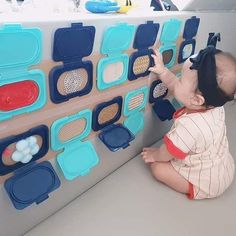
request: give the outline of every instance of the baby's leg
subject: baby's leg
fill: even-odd
[[[189,193],[189,182],[178,173],[173,167],[170,162],[155,162],[151,164],[151,170],[154,177],[159,181],[165,184],[175,190],[181,193],[185,193],[185,194]]]

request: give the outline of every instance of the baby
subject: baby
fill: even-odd
[[[225,122],[225,114],[223,106],[226,102],[234,100],[236,91],[236,59],[230,55],[220,51],[211,45],[203,50],[201,50],[197,56],[189,59],[184,64],[182,70],[182,77],[178,80],[175,75],[168,70],[163,64],[162,55],[156,51],[153,56],[155,64],[150,70],[158,75],[160,79],[164,82],[169,90],[172,91],[176,99],[184,105],[184,108],[176,111],[173,117],[174,123],[170,131],[164,137],[164,144],[159,148],[143,148],[142,157],[145,162],[150,164],[152,175],[159,181],[167,185],[177,191],[188,195],[189,199],[198,199],[213,198],[219,196],[229,187],[232,182],[234,174],[234,162],[229,150]]]

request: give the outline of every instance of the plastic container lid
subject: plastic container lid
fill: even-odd
[[[108,147],[108,149],[114,152],[117,151],[122,148],[124,149],[128,147],[130,142],[135,139],[135,137],[127,128],[120,124],[113,124],[103,129],[101,133],[99,135],[100,140]]]
[[[31,28],[26,29],[22,28],[20,24],[8,24],[1,28],[0,31],[0,69],[5,69],[9,68],[11,70],[15,68],[20,67],[26,68],[32,65],[36,64],[41,60],[42,54],[42,42],[41,38],[42,38],[41,32],[38,28],[29,29]]]
[[[120,119],[121,115],[121,111],[122,107],[123,99],[121,96],[118,96],[107,102],[102,103],[97,105],[93,111],[93,113],[92,118],[93,116],[92,124],[93,130],[96,131],[100,130],[114,123]],[[100,112],[107,107],[112,106],[110,105],[117,104],[118,106],[118,110],[116,116],[112,119],[102,124],[99,124],[99,120],[98,122]]]
[[[101,49],[101,53],[110,55],[115,54],[121,54],[123,50],[125,50],[129,48],[134,36],[135,28],[135,26],[124,23],[121,23],[114,26],[108,28],[105,33],[104,36],[102,43]]]
[[[16,171],[14,176],[9,179],[5,182],[4,186],[15,208],[20,210],[25,208],[35,202],[35,203],[39,204],[40,203],[48,198],[48,194],[56,189],[60,186],[60,181],[57,175],[52,166],[49,162],[43,162],[39,164],[32,163]]]
[[[88,56],[92,53],[94,41],[95,33],[95,27],[93,26],[85,26],[84,27],[82,23],[72,23],[71,27],[67,28],[61,28],[56,30],[54,37],[53,55],[53,59],[56,61],[61,61],[65,62],[78,61],[82,60],[83,57]]]
[[[147,21],[147,23],[146,24],[142,24],[138,26],[135,36],[133,47],[140,50],[141,49],[145,49],[151,46],[155,43],[159,29],[159,24],[157,23],[154,24],[153,21]]]
[[[164,44],[166,43],[166,44],[174,42],[178,39],[182,23],[180,20],[176,19],[170,19],[170,20],[164,23],[162,30],[160,41]]]
[[[72,145],[65,149],[63,153],[58,155],[57,160],[59,164],[59,165],[63,172],[66,179],[68,180],[72,180],[77,177],[79,176],[83,176],[89,173],[90,169],[95,166],[99,163],[99,158],[93,146],[90,142],[81,142],[83,143]]]
[[[156,101],[153,107],[153,109],[156,114],[160,119],[162,121],[164,121],[168,119],[169,120],[171,120],[175,111],[175,109],[172,104],[171,104],[169,100],[165,99],[161,99]]]
[[[195,16],[194,16],[192,17],[191,18],[186,20],[183,34],[183,39],[184,37],[187,41],[187,39],[191,39],[196,36],[198,29],[200,21],[200,18],[198,18]]]
[[[59,150],[64,148],[64,151],[57,156],[57,160],[60,167],[64,175],[67,180],[72,180],[78,176],[82,176],[88,173],[92,167],[98,164],[99,158],[93,146],[89,141],[83,142],[81,140],[88,136],[91,131],[91,124],[92,114],[91,110],[87,109],[68,117],[62,118],[54,122],[51,129],[51,140],[52,150]],[[59,138],[59,134],[64,125],[79,119],[85,119],[86,123],[86,126],[83,132],[79,135],[69,140],[62,142]]]
[[[10,136],[0,140],[0,175],[5,175],[22,167],[26,165],[24,164],[19,162],[13,165],[4,165],[2,158],[3,158],[3,154],[6,149],[9,145],[19,141],[23,139],[25,139],[31,136],[36,136],[34,135],[40,136],[42,140],[42,144],[38,152],[34,155],[30,162],[36,161],[37,160],[43,157],[47,154],[49,147],[48,128],[48,127],[44,125],[40,125],[25,132],[14,136]]]
[[[66,146],[71,146],[72,143],[77,143],[81,141],[89,135],[91,131],[92,114],[91,110],[87,109],[79,112],[70,116],[64,117],[55,121],[52,125],[51,130],[51,145],[53,150],[57,151],[61,149],[68,147]],[[84,119],[86,122],[86,126],[81,134],[69,140],[65,141],[64,142],[59,139],[59,134],[61,130],[65,125],[74,121],[75,121],[80,119]]]
[[[124,124],[132,133],[132,134],[136,135],[137,134],[142,130],[143,130],[144,126],[144,113],[142,112],[138,112],[133,115],[132,115],[125,119]]]
[[[125,96],[124,107],[124,114],[125,116],[129,116],[135,113],[144,109],[147,103],[148,97],[148,88],[149,87],[145,86],[141,88],[133,91],[131,91]],[[129,103],[131,99],[142,94],[143,94],[143,100],[137,107],[133,109],[129,109]]]

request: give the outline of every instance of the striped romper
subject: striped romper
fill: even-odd
[[[234,161],[229,151],[228,141],[226,136],[225,113],[223,107],[217,107],[206,111],[187,114],[184,107],[174,114],[174,123],[170,131],[165,135],[164,139],[167,149],[174,158],[170,161],[175,170],[189,182],[189,199],[200,199],[216,197],[220,195],[229,187],[232,182],[234,174]]]

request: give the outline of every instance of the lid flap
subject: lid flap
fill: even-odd
[[[121,96],[118,96],[109,101],[98,104],[93,111],[93,115],[92,126],[93,130],[96,131],[100,130],[106,127],[107,126],[112,124],[119,120],[121,116],[121,112],[123,100]],[[109,114],[114,113],[114,111],[112,111],[112,105],[117,105],[117,112],[115,112],[115,114],[111,115]],[[102,121],[104,118],[109,120],[103,122],[99,122],[100,118]],[[110,119],[107,118],[110,118],[107,116],[111,116],[111,119]],[[102,113],[103,111],[104,113],[104,114]]]
[[[156,101],[153,107],[154,111],[158,117],[159,117],[161,121],[164,121],[168,119],[169,120],[171,120],[175,111],[175,109],[169,100],[165,99],[160,99]]]
[[[144,125],[144,112],[139,112],[135,113],[136,114],[129,116],[126,120],[125,118],[124,124],[134,135],[138,134],[142,129],[143,131]]]
[[[135,27],[134,25],[130,25],[126,23],[120,23],[116,25],[109,27],[106,31],[103,38],[101,49],[101,53],[110,55],[115,54],[121,54],[123,50],[127,50],[129,48],[134,36]]]
[[[22,167],[27,163],[29,163],[39,159],[46,155],[48,151],[49,146],[48,133],[48,127],[44,125],[40,125],[27,131],[27,132],[7,137],[0,140],[0,175],[5,175]],[[3,161],[3,155],[5,154],[13,160],[18,161],[12,165],[5,165]],[[42,142],[40,149],[35,136],[41,136]],[[14,144],[12,143],[16,143],[14,152],[8,149],[9,145]]]
[[[180,20],[176,19],[170,19],[170,20],[164,23],[162,30],[160,41],[164,44],[164,43],[168,43],[175,42],[178,38],[181,28],[182,22]]]
[[[78,142],[82,140],[89,135],[91,131],[92,115],[92,111],[88,109],[87,109],[79,112],[70,116],[64,117],[55,121],[52,125],[51,130],[51,143],[52,149],[56,151],[61,149],[67,146],[67,145],[71,145],[74,142]],[[62,128],[66,125],[74,121],[79,120],[79,119],[83,120],[84,119],[86,123],[85,127],[81,134],[70,139],[66,141],[62,141],[59,136]]]
[[[133,47],[137,49],[143,49],[147,48],[151,46],[155,43],[159,29],[159,24],[157,23],[154,24],[153,21],[147,21],[147,23],[146,24],[142,24],[138,26],[135,36]]]
[[[16,209],[23,209],[28,206],[35,202],[38,204],[44,200],[48,198],[48,194],[60,186],[60,181],[50,162],[42,162],[42,163],[31,165],[31,168],[26,170],[19,172],[5,182],[5,188],[14,205]]]
[[[195,16],[191,17],[191,18],[186,20],[183,34],[183,38],[188,39],[190,39],[196,36],[198,29],[200,21],[200,18],[198,18]]]
[[[92,53],[94,41],[95,33],[95,27],[93,26],[85,26],[84,27],[82,23],[72,23],[71,27],[65,28],[60,28],[56,30],[54,37],[53,54],[53,58],[55,61],[72,62],[81,60],[83,57],[88,56]]]
[[[103,129],[102,131],[99,135],[99,137],[106,146],[112,151],[117,151],[122,148],[124,148],[123,149],[128,147],[130,142],[135,139],[135,137],[127,128],[120,124],[113,124]]]
[[[99,161],[99,158],[91,142],[87,141],[86,142],[82,142],[78,144],[77,143],[70,145],[68,148],[67,147],[63,153],[59,154],[57,160],[62,170],[64,175],[67,180],[73,180],[74,178],[88,174],[91,168],[97,165]]]
[[[22,28],[20,24],[7,24],[0,28],[0,69],[10,68],[23,67],[28,67],[31,65],[37,64],[41,59],[42,55],[42,34],[39,28]]]
[[[145,86],[138,89],[130,92],[125,96],[124,107],[124,115],[127,116],[128,116],[137,112],[145,108],[148,98],[148,88],[149,87]]]

